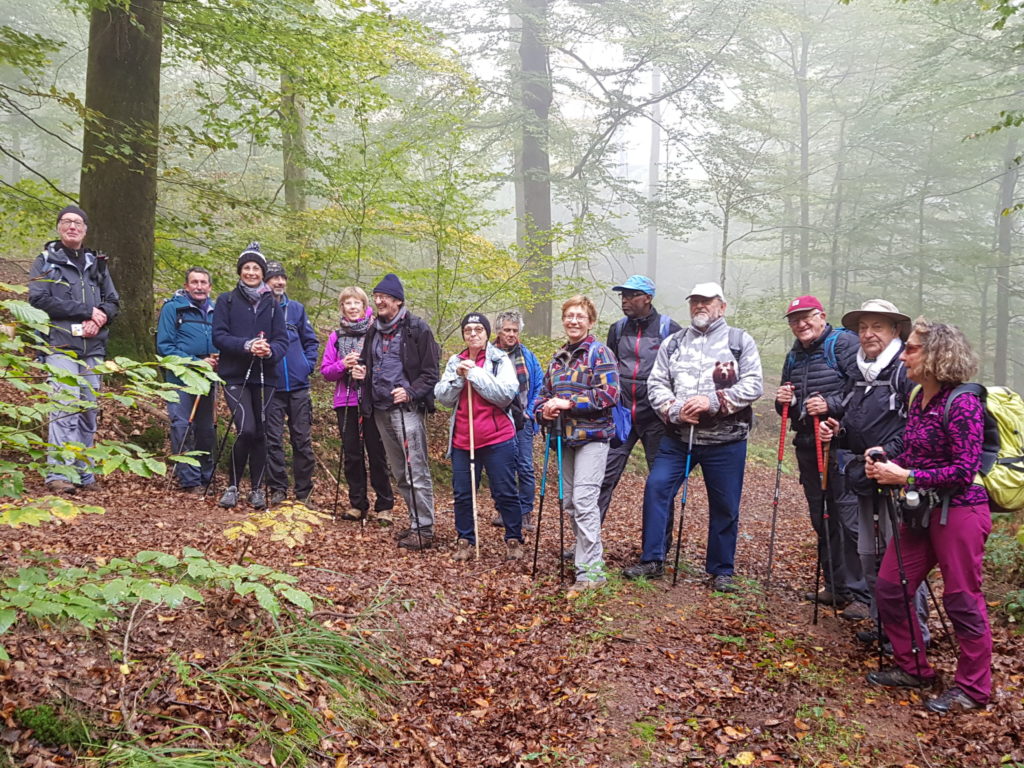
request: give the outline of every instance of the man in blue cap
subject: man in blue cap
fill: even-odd
[[[606,344],[619,361],[620,403],[631,410],[632,428],[627,436],[617,436],[622,443],[608,452],[606,470],[599,497],[599,506],[602,522],[607,512],[613,492],[618,483],[633,449],[638,441],[642,442],[648,467],[652,465],[665,429],[663,422],[653,410],[648,400],[647,381],[662,342],[666,337],[682,329],[680,325],[654,308],[655,284],[644,275],[632,275],[620,285],[613,286],[612,290],[620,293],[623,317],[610,327]]]

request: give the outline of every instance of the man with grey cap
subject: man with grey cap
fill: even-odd
[[[821,424],[820,431],[823,442],[836,438],[838,446],[854,454],[846,466],[847,485],[855,495],[859,504],[857,550],[871,596],[870,616],[878,618],[874,602],[874,586],[881,558],[892,535],[890,521],[876,483],[865,476],[864,451],[880,445],[887,455],[901,454],[909,397],[913,385],[900,358],[911,327],[910,317],[898,311],[895,305],[882,299],[870,299],[857,310],[849,312],[841,318],[843,325],[857,332],[860,344],[856,356],[857,369],[848,385],[841,419],[829,418]],[[923,638],[928,641],[927,616],[927,593],[923,583],[917,593],[916,603]],[[860,640],[871,643],[878,640],[876,632],[866,630],[856,633]]]
[[[316,368],[318,357],[318,341],[303,304],[287,297],[287,275],[284,267],[279,261],[269,260],[264,278],[283,316],[288,336],[288,352],[278,365],[277,386],[266,406],[267,458],[268,484],[271,492],[270,507],[279,504],[287,499],[289,480],[283,441],[285,422],[287,422],[292,453],[295,499],[310,508],[314,506],[311,499],[315,461],[311,436],[313,413],[310,392],[310,375]]]
[[[664,575],[664,564],[671,541],[675,497],[684,481],[687,469],[701,465],[710,505],[705,570],[710,576],[713,590],[733,592],[734,560],[748,436],[754,402],[763,395],[763,372],[755,340],[744,330],[729,327],[724,317],[727,305],[721,287],[716,283],[700,283],[688,295],[691,325],[669,337],[661,346],[647,382],[650,404],[666,424],[666,431],[647,480],[644,495],[642,562],[624,570],[625,578],[659,578]]]
[[[664,432],[664,425],[649,403],[647,393],[647,382],[658,351],[664,339],[682,328],[668,316],[659,313],[652,304],[656,285],[644,275],[632,275],[620,285],[613,286],[612,290],[620,294],[623,317],[611,326],[608,333],[607,346],[617,357],[619,368],[619,403],[630,410],[632,425],[628,435],[618,436],[608,454],[606,468],[598,502],[602,522],[606,516],[613,492],[619,481],[632,451],[638,441],[642,443],[648,468],[652,466]]]

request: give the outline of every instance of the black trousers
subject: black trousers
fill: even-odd
[[[252,489],[257,489],[264,483],[267,454],[267,441],[263,408],[274,395],[274,387],[263,387],[261,392],[260,384],[229,384],[224,389],[226,402],[231,412],[236,431],[236,439],[232,448],[229,472],[231,486],[238,486],[248,463]]]
[[[369,510],[366,461],[369,461],[369,478],[376,496],[374,507],[375,511],[391,510],[394,506],[394,495],[391,483],[386,453],[373,416],[360,418],[357,405],[335,408],[343,451],[343,464],[350,506],[362,512]]]
[[[266,418],[268,465],[268,483],[272,491],[287,491],[289,485],[288,472],[283,443],[285,420],[287,422],[292,453],[295,495],[297,499],[306,499],[312,490],[315,461],[311,440],[312,410],[310,392],[308,388],[291,391],[276,391],[267,404]]]

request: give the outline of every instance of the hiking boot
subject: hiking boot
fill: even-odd
[[[712,582],[712,590],[716,592],[727,593],[734,593],[739,590],[734,583],[732,574],[718,574],[713,577]]]
[[[575,549],[567,549],[562,551],[561,556],[562,560],[569,562],[575,562]]]
[[[567,590],[565,595],[567,599],[572,599],[576,598],[582,593],[589,590],[599,588],[603,586],[607,583],[605,579],[594,581],[579,579]]]
[[[516,539],[508,539],[506,542],[506,561],[518,561],[523,559],[524,555],[523,541]]]
[[[46,487],[51,493],[74,495],[78,490],[77,486],[69,481],[62,479],[55,479],[45,483]]]
[[[661,579],[664,575],[664,565],[663,561],[642,561],[635,565],[625,568],[622,573],[623,577],[630,580],[635,580],[642,577],[649,579]]]
[[[804,600],[811,602],[817,601],[818,603],[831,606],[835,602],[836,607],[845,607],[850,601],[839,596],[834,596],[830,590],[826,589],[822,589],[816,596],[814,592],[808,592],[803,595]]]
[[[297,503],[301,504],[309,510],[314,511],[318,511],[318,505],[312,500],[311,495],[304,496],[306,497],[296,499]]]
[[[430,549],[433,543],[433,532],[431,527],[424,526],[418,530],[412,529],[410,534],[403,538],[397,543],[400,548],[416,551]]]
[[[858,641],[866,645],[877,645],[879,638],[878,631],[873,629],[871,630],[861,630],[856,632],[855,636]]]
[[[466,562],[472,559],[474,555],[474,549],[472,543],[468,540],[460,537],[457,542],[456,550],[452,555],[452,560],[458,562]]]
[[[355,508],[351,508],[346,510],[339,515],[340,520],[356,522],[364,520],[367,516],[368,512],[364,510],[360,510]]]
[[[938,696],[928,700],[925,704],[925,708],[935,713],[946,714],[952,712],[962,712],[982,708],[982,704],[972,699],[957,686],[953,686]]]
[[[232,485],[226,488],[219,500],[218,505],[223,508],[233,508],[238,502],[239,494],[237,486]]]
[[[266,495],[264,489],[258,489],[251,491],[248,497],[248,501],[249,505],[258,510],[266,509],[267,505]]]
[[[522,530],[526,532],[533,532],[537,530],[537,526],[531,522],[532,514],[528,513],[522,517]]]
[[[504,525],[502,517],[501,517],[500,513],[494,516],[491,521],[491,525],[497,527],[503,527]]]
[[[394,521],[392,512],[394,510],[380,510],[376,512],[375,519],[378,525],[382,527],[389,527],[393,525]]]
[[[859,621],[870,618],[870,609],[868,605],[862,602],[855,600],[839,613],[840,618],[850,621]]]
[[[282,503],[287,500],[287,491],[279,489],[272,490],[270,501],[270,506],[274,507]]]
[[[205,487],[201,485],[185,487],[180,488],[181,492],[191,495],[197,495],[202,496],[205,492]]]
[[[890,667],[885,669],[873,671],[867,674],[866,678],[868,682],[878,686],[908,688],[923,688],[932,684],[932,680],[911,674],[898,667]]]

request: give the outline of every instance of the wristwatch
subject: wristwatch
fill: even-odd
[[[914,470],[910,470],[906,482],[906,486],[913,488],[915,481],[915,475]]]

